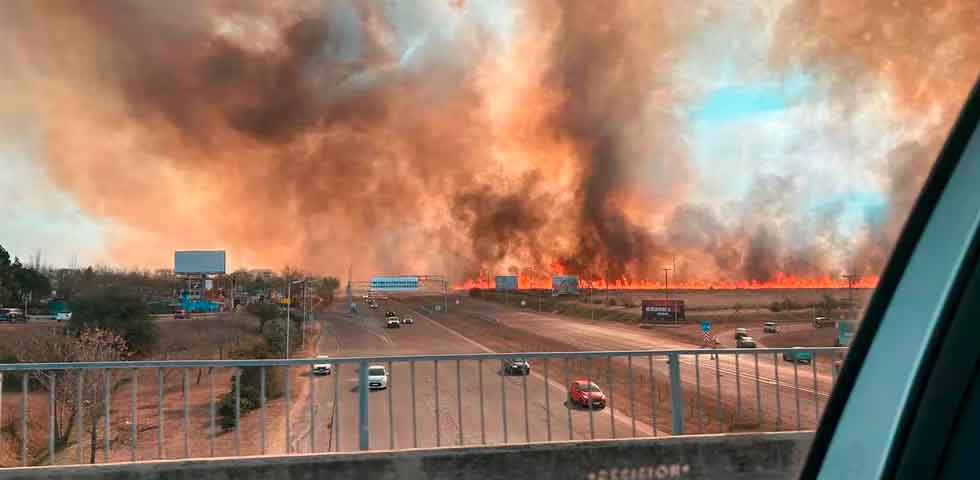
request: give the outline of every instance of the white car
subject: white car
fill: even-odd
[[[60,322],[63,321],[67,321],[71,319],[72,313],[70,312],[59,312],[55,315],[56,321]]]
[[[313,366],[313,373],[319,375],[329,375],[332,371],[332,367],[331,363],[327,362],[329,358],[327,355],[319,355],[315,357],[323,363],[315,363]]]
[[[387,322],[386,324],[387,328],[399,328],[400,326],[400,322],[398,318],[399,317],[388,317]]]
[[[408,315],[404,315],[400,320],[401,324],[414,324],[414,320],[412,316]]]
[[[369,389],[387,389],[389,378],[389,374],[385,366],[381,365],[372,365],[368,367],[368,385]]]

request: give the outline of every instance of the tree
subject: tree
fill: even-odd
[[[338,278],[328,276],[320,279],[316,288],[316,292],[327,304],[331,304],[340,285]]]
[[[277,318],[280,316],[280,310],[278,306],[270,303],[254,303],[256,304],[251,304],[247,307],[247,311],[258,318],[259,322],[259,332],[264,333],[265,326],[268,322]]]
[[[97,432],[104,406],[106,379],[105,375],[109,375],[109,388],[114,389],[124,380],[109,370],[100,375],[92,371],[84,373],[80,370],[49,371],[33,371],[32,378],[41,389],[50,392],[53,384],[55,402],[54,406],[55,438],[57,444],[64,445],[71,438],[78,414],[82,415],[86,422],[91,447],[90,462],[94,463],[95,450],[98,445]],[[96,328],[83,328],[77,336],[66,335],[63,331],[52,329],[39,330],[19,343],[18,360],[31,363],[56,362],[118,361],[127,357],[129,353],[125,340],[114,332]],[[78,401],[78,384],[82,386],[82,402]],[[83,432],[77,432],[79,444]]]
[[[98,328],[112,331],[124,338],[133,353],[144,355],[151,353],[158,341],[158,326],[149,316],[147,306],[141,297],[122,288],[113,286],[92,290],[76,296],[71,302],[72,316],[67,326],[71,332],[80,332],[85,328]]]

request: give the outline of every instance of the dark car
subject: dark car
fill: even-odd
[[[813,321],[814,328],[819,328],[832,327],[836,326],[836,322],[828,317],[815,317]]]
[[[404,315],[400,320],[402,324],[407,324],[411,325],[414,324],[414,320],[412,316],[408,315]]]
[[[527,375],[530,373],[530,366],[528,361],[515,358],[505,359],[504,368],[504,374]]]
[[[10,322],[12,321],[10,316],[8,315],[6,311],[0,310],[0,322]]]

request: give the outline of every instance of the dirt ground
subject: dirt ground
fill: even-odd
[[[770,310],[768,302],[788,299],[800,305],[821,301],[825,292],[840,300],[847,298],[847,290],[738,290],[688,291],[680,292],[679,296],[688,302],[686,320],[678,325],[666,325],[646,326],[667,337],[698,345],[702,344],[704,335],[701,329],[701,322],[708,321],[712,326],[711,334],[726,338],[731,336],[735,327],[749,328],[751,335],[759,339],[764,346],[833,346],[835,334],[826,333],[834,329],[824,329],[818,334],[810,335],[796,332],[800,329],[813,330],[809,326],[815,311],[810,307],[774,312]],[[616,305],[585,303],[588,298],[559,298],[532,295],[526,296],[517,293],[504,296],[494,292],[480,293],[475,297],[530,310],[538,310],[540,301],[540,309],[545,312],[591,320],[640,324],[640,307],[624,307],[618,299]],[[770,337],[762,333],[762,327],[765,322],[775,322],[786,330],[772,345],[761,339]],[[651,291],[610,291],[610,298],[626,298],[637,303],[643,298],[651,298]],[[869,298],[870,290],[855,290],[855,298],[862,303]],[[597,290],[595,300],[605,299]],[[739,309],[732,308],[738,302]],[[428,301],[424,298],[413,301]]]
[[[212,445],[210,431],[210,398],[214,397],[216,410],[219,397],[232,389],[233,369],[175,369],[167,370],[163,377],[162,434],[159,403],[160,385],[157,370],[140,368],[136,384],[136,428],[135,458],[139,460],[166,458],[201,457],[241,454],[261,454],[262,415],[258,409],[242,417],[240,430],[222,431],[219,425]],[[227,359],[234,350],[246,348],[260,340],[257,319],[243,313],[187,320],[161,320],[160,350],[152,359]],[[133,458],[132,415],[133,395],[132,370],[113,371],[113,380],[117,385],[111,395],[109,461],[127,461]],[[7,388],[0,404],[0,466],[15,466],[21,463],[21,416],[22,395],[19,390]],[[28,435],[29,463],[48,464],[48,391],[31,391],[28,397]],[[56,464],[78,464],[80,452],[83,464],[89,461],[92,448],[87,434],[81,444],[74,440],[56,450]],[[307,382],[301,381],[302,368],[290,369],[291,419],[303,414],[299,399],[305,398]],[[285,422],[266,421],[266,452],[285,452]],[[281,398],[267,402],[266,419],[284,419],[286,402]],[[105,417],[99,417],[95,461],[102,462],[104,457]],[[307,356],[311,352],[300,348],[293,356]],[[315,345],[315,331],[306,344]],[[214,376],[212,391],[209,373]],[[235,448],[236,436],[239,442],[238,453]],[[87,418],[83,427],[88,432]]]
[[[709,311],[714,312],[768,312],[771,303],[788,301],[807,307],[822,302],[825,295],[829,295],[839,301],[847,300],[849,294],[846,289],[774,289],[740,290],[672,290],[668,292],[667,298],[684,300],[687,312]],[[583,289],[579,297],[551,297],[547,291],[515,292],[507,294],[491,291],[484,291],[475,292],[476,297],[503,302],[505,298],[512,304],[517,304],[524,299],[530,308],[536,308],[540,297],[546,308],[555,303],[562,302],[589,303],[597,302],[604,306],[611,301],[616,305],[615,309],[623,309],[640,314],[639,304],[643,300],[657,300],[665,298],[664,290],[593,290]],[[865,305],[869,299],[873,289],[854,289],[852,293],[858,305]],[[622,306],[624,301],[634,306],[628,308]],[[466,296],[467,292],[459,292]]]
[[[837,330],[834,328],[824,328],[818,329],[810,328],[808,329],[799,331],[775,334],[770,334],[759,338],[760,342],[766,347],[773,348],[787,348],[797,346],[806,346],[833,347],[837,338]]]

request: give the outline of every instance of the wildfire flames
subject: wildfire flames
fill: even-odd
[[[841,289],[849,287],[848,281],[842,278],[822,277],[796,277],[779,273],[772,279],[764,282],[746,281],[675,281],[668,278],[667,286],[673,290],[730,290],[741,289],[750,290],[773,289]],[[590,281],[580,277],[579,282],[580,289],[641,290],[662,290],[666,287],[663,281],[637,281],[633,282],[623,279],[607,282],[599,278]],[[551,277],[533,277],[529,274],[518,275],[518,290],[551,289]],[[495,289],[494,278],[484,276],[469,280],[453,287],[458,290],[483,289]],[[855,288],[870,289],[877,287],[879,278],[876,274],[857,278],[850,286]]]
[[[433,273],[466,280],[460,288],[491,286],[493,274],[520,273],[520,288],[550,288],[549,274],[577,275],[584,287],[662,289],[662,265],[675,265],[670,288],[840,288],[842,272],[862,274],[858,287],[873,287],[912,202],[976,74],[980,50],[980,4],[975,0],[861,3],[860,9],[841,1],[711,2],[588,1],[404,1],[57,1],[9,0],[0,2],[0,162],[26,157],[72,212],[71,226],[83,216],[100,228],[106,264],[157,267],[171,264],[174,249],[225,249],[234,266],[278,268],[288,264],[316,273],[365,276],[395,272]],[[736,112],[721,107],[772,104],[780,111]],[[732,92],[743,94],[740,102],[725,101]]]

